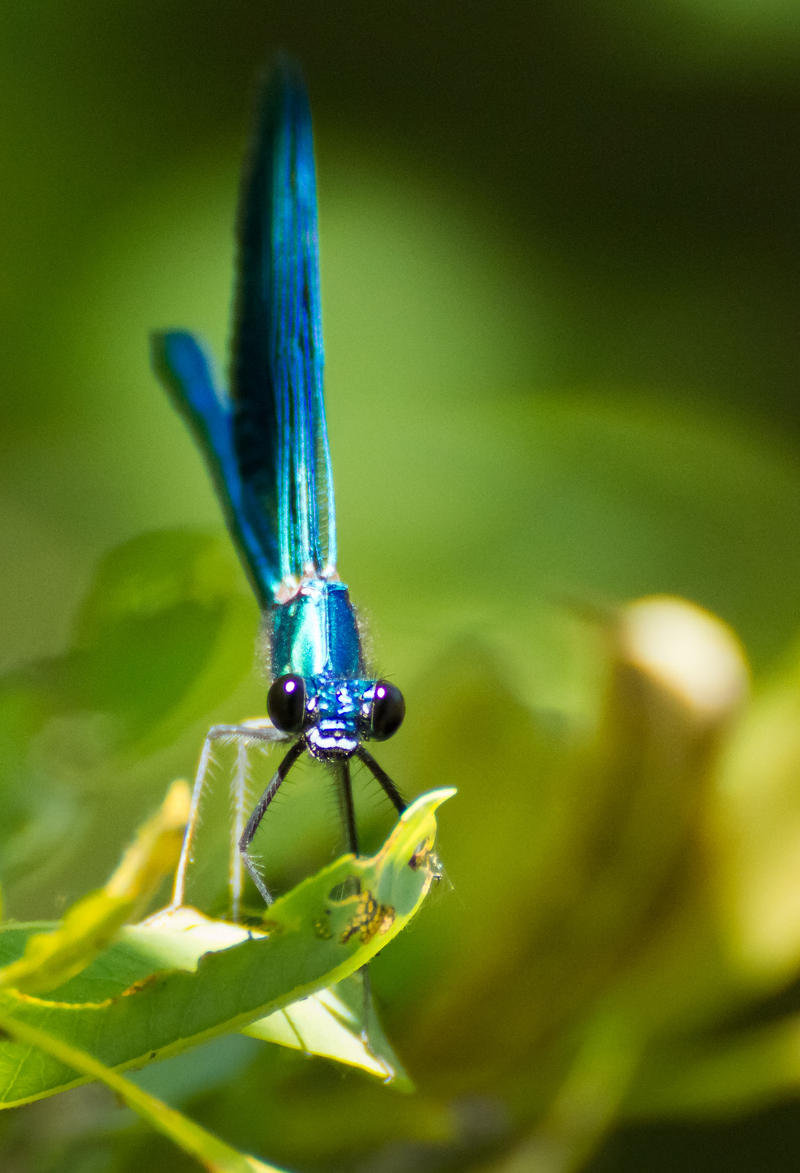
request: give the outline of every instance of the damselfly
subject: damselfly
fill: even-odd
[[[268,719],[212,727],[205,738],[194,786],[191,813],[175,883],[174,904],[182,903],[195,823],[215,740],[235,740],[242,752],[249,743],[292,742],[238,837],[240,857],[266,903],[271,896],[249,850],[267,808],[292,767],[305,752],[334,772],[341,792],[349,850],[359,852],[349,763],[360,760],[378,781],[399,813],[406,808],[399,791],[364,746],[365,741],[391,738],[403,720],[406,705],[396,685],[368,675],[354,609],[336,569],[335,510],[324,401],[315,173],[310,110],[300,72],[293,62],[282,58],[273,69],[261,102],[258,125],[241,193],[237,303],[230,392],[216,388],[208,362],[195,337],[181,330],[154,336],[156,365],[206,457],[234,539],[268,623],[271,683],[267,696]],[[235,868],[234,917],[239,913],[241,870]]]

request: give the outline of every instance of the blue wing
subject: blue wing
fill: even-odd
[[[205,455],[229,525],[262,607],[272,604],[279,581],[277,574],[278,560],[277,535],[255,529],[250,521],[251,510],[247,501],[233,442],[232,405],[225,395],[216,390],[209,362],[197,341],[190,333],[182,331],[154,333],[152,340],[154,366],[170,392],[176,405],[186,419],[195,438]]]
[[[323,349],[321,323],[315,174],[310,109],[299,68],[290,60],[281,57],[273,71],[263,97],[249,168],[242,190],[239,235],[239,280],[232,378],[233,442],[241,480],[243,504],[249,521],[266,549],[278,542],[277,580],[321,572],[335,564],[335,513],[323,393]]]
[[[282,581],[324,571],[336,564],[335,513],[324,403],[315,176],[310,111],[301,75],[295,63],[283,58],[277,62],[264,92],[253,147],[242,189],[239,228],[239,270],[230,398],[216,390],[208,361],[192,335],[178,330],[153,336],[155,366],[206,455],[231,530],[262,607],[274,603]]]

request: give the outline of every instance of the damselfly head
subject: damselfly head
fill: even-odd
[[[398,730],[405,716],[405,703],[401,692],[395,685],[385,680],[334,680],[323,678],[311,678],[307,680],[298,674],[288,673],[277,677],[270,686],[267,697],[267,709],[272,724],[283,733],[303,736],[312,755],[321,758],[339,758],[352,756],[362,740],[386,741]]]

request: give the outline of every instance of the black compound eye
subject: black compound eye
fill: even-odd
[[[385,680],[378,680],[375,685],[370,717],[370,735],[373,739],[381,741],[389,738],[395,733],[402,723],[405,713],[405,703],[402,693],[396,686]]]
[[[304,679],[298,675],[286,674],[275,679],[269,689],[267,696],[267,711],[274,726],[281,731],[287,733],[299,733],[303,729],[306,713],[306,691]]]

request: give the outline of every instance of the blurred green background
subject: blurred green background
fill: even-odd
[[[620,899],[605,935],[576,924],[550,979],[532,980],[547,946],[536,912],[570,866],[579,812],[597,796],[574,760],[604,717],[604,642],[575,614],[656,591],[685,595],[718,614],[740,634],[755,673],[755,697],[783,697],[786,729],[794,720],[800,543],[798,428],[800,17],[791,0],[556,4],[172,3],[47,3],[7,8],[0,51],[5,416],[2,437],[3,774],[0,778],[0,866],[9,916],[48,917],[106,876],[127,839],[176,774],[190,775],[207,724],[260,712],[265,686],[252,662],[258,616],[225,537],[203,464],[149,368],[148,330],[183,325],[207,338],[223,372],[229,328],[237,183],[259,71],[281,45],[303,60],[315,113],[329,413],[340,523],[340,568],[374,633],[376,664],[407,693],[408,725],[380,759],[407,792],[456,783],[462,792],[440,818],[449,887],[373,968],[387,1028],[421,1090],[405,1100],[358,1077],[236,1039],[142,1077],[235,1144],[298,1170],[568,1169],[583,1160],[578,1142],[562,1161],[534,1139],[612,987],[647,932]],[[592,1170],[797,1168],[800,1115],[785,1086],[701,1111],[640,1119],[625,1111],[585,1165]],[[6,1169],[183,1168],[178,1156],[92,1087],[0,1118]],[[332,796],[309,769],[278,809],[268,848],[274,877],[288,885],[337,849]],[[781,998],[781,1014],[800,1008],[789,963],[751,994]],[[620,892],[635,890],[641,873],[621,868]],[[389,817],[368,793],[363,800],[384,831]],[[604,814],[612,840],[621,813],[611,805]]]

